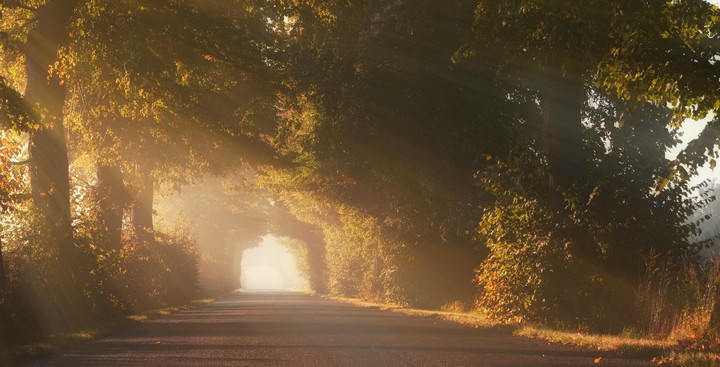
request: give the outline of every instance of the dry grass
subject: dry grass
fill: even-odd
[[[350,298],[325,296],[326,298],[363,307],[373,308],[386,311],[390,311],[412,316],[417,316],[433,318],[454,322],[476,328],[491,329],[497,329],[501,327],[505,330],[513,330],[517,328],[517,325],[509,325],[500,323],[490,319],[481,313],[475,312],[454,312],[435,310],[414,309],[395,304],[383,304]]]
[[[214,298],[206,298],[204,299],[200,299],[191,301],[191,304],[194,305],[205,305],[210,304],[215,302],[217,300]]]
[[[665,360],[684,367],[720,367],[720,354],[712,352],[680,352],[672,351]]]
[[[440,306],[439,310],[445,312],[458,313],[466,313],[473,308],[461,301],[457,300]]]
[[[129,320],[136,322],[142,322],[159,318],[171,315],[180,311],[189,309],[189,306],[182,306],[180,307],[171,307],[159,309],[148,310],[134,315],[130,315],[126,317]]]
[[[583,348],[600,350],[604,351],[635,352],[643,351],[652,352],[661,352],[675,347],[678,344],[674,341],[666,339],[662,340],[647,338],[639,338],[615,335],[593,334],[575,332],[561,331],[544,328],[539,328],[528,326],[524,326],[515,331],[513,335],[531,338],[545,340],[550,342],[576,346]]]

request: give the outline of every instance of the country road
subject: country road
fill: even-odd
[[[27,366],[310,366],[540,366],[596,366],[594,359],[602,355],[600,366],[653,366],[646,358],[638,359],[594,351],[586,351],[464,326],[426,316],[410,316],[398,313],[356,306],[298,293],[241,293],[197,309],[181,312],[169,317],[151,321],[32,363]]]

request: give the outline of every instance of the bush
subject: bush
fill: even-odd
[[[86,257],[77,247],[61,248],[62,245],[53,239],[41,215],[33,210],[29,210],[17,213],[3,222],[4,251],[6,266],[6,275],[8,279],[7,311],[10,315],[10,326],[17,334],[29,337],[37,333],[61,331],[93,322],[97,316],[90,307],[85,286],[89,272],[92,267],[92,259]]]
[[[536,202],[522,201],[518,198],[509,206],[497,206],[483,216],[481,220],[480,233],[486,240],[485,244],[491,254],[478,269],[476,281],[482,294],[478,300],[478,306],[491,316],[500,320],[513,321],[527,319],[536,320],[546,317],[548,312],[557,307],[551,298],[548,289],[550,280],[548,276],[559,273],[563,270],[552,260],[567,258],[569,254],[562,254],[561,248],[551,241],[544,215],[540,212]]]
[[[4,216],[2,224],[3,250],[8,286],[6,309],[7,318],[2,320],[4,330],[11,330],[15,341],[53,332],[72,330],[106,319],[120,316],[134,311],[190,301],[197,291],[197,257],[194,240],[185,232],[176,230],[170,233],[156,233],[153,241],[141,241],[131,236],[125,236],[120,250],[107,251],[91,218],[80,216],[75,222],[75,240],[72,249],[60,249],[58,243],[51,238],[40,215],[31,209]]]
[[[577,328],[598,331],[621,331],[625,326],[648,327],[648,300],[638,301],[642,294],[642,280],[656,275],[648,274],[643,260],[655,253],[662,258],[665,280],[653,280],[653,287],[670,285],[668,276],[679,277],[683,264],[694,259],[699,247],[687,241],[694,226],[683,221],[693,209],[691,200],[683,198],[689,188],[679,183],[654,196],[649,189],[653,181],[651,174],[633,181],[633,173],[611,157],[588,178],[592,186],[580,183],[559,193],[547,185],[547,175],[542,165],[531,165],[535,158],[532,150],[518,149],[509,160],[483,172],[479,177],[480,185],[493,196],[479,222],[479,234],[490,254],[478,267],[476,279],[480,292],[477,304],[491,315],[503,320],[526,320],[563,328]],[[682,282],[676,278],[671,286],[680,291]],[[606,170],[616,175],[610,178]]]
[[[197,253],[195,251],[195,242],[186,232],[176,231],[172,233],[156,233],[153,241],[143,241],[133,236],[125,236],[120,251],[105,251],[95,247],[94,253],[98,260],[97,267],[92,272],[95,278],[93,293],[96,294],[96,304],[107,311],[123,313],[187,302],[198,293]]]

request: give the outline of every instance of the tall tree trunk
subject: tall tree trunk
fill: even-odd
[[[132,222],[137,236],[142,240],[152,240],[153,226],[153,218],[154,182],[152,177],[149,173],[142,177],[140,187],[134,202],[132,213]]]
[[[126,201],[126,192],[123,180],[123,173],[119,166],[112,165],[111,166],[99,164],[97,170],[98,185],[97,190],[99,208],[98,219],[104,236],[105,244],[107,250],[116,250],[120,249],[121,243],[123,214]]]
[[[38,7],[34,29],[30,30],[23,50],[26,57],[27,82],[24,97],[25,101],[33,110],[33,117],[39,127],[29,134],[30,177],[33,202],[43,215],[43,225],[49,232],[47,250],[57,252],[57,264],[44,275],[50,278],[48,288],[31,290],[38,296],[46,298],[46,302],[38,306],[41,325],[52,331],[60,331],[78,327],[90,321],[89,306],[85,297],[84,288],[86,274],[82,269],[80,255],[74,245],[70,206],[69,163],[63,121],[63,110],[66,92],[65,86],[57,75],[49,73],[57,58],[59,49],[69,41],[68,29],[78,0],[50,0]]]
[[[542,112],[545,143],[544,147],[549,171],[548,177],[550,186],[555,188],[564,189],[584,179],[586,172],[586,157],[583,147],[582,135],[583,131],[582,120],[582,108],[586,99],[586,95],[583,83],[579,80],[569,77],[551,77],[546,79],[541,94]]]
[[[72,230],[70,213],[69,174],[69,163],[63,123],[63,112],[66,90],[60,79],[55,75],[49,75],[49,70],[57,59],[58,49],[69,41],[67,28],[78,0],[51,0],[38,8],[36,27],[30,31],[24,49],[26,60],[27,84],[24,98],[29,106],[35,107],[34,116],[40,125],[39,129],[29,135],[29,153],[31,158],[30,173],[33,201],[46,217],[55,238],[64,250],[68,250],[72,243]]]

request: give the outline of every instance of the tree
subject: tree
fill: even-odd
[[[563,190],[584,180],[587,154],[583,152],[581,110],[591,88],[596,87],[629,102],[636,107],[649,102],[659,106],[669,103],[674,104],[675,124],[688,116],[703,116],[715,106],[718,85],[713,58],[718,52],[713,38],[718,26],[718,9],[703,0],[623,2],[589,1],[568,3],[528,0],[506,1],[478,1],[474,25],[475,41],[460,53],[469,56],[476,56],[504,66],[528,87],[538,90],[543,114],[545,137],[544,153],[547,161],[549,182]]]
[[[148,2],[90,2],[77,26],[79,31],[65,59],[75,113],[72,117],[74,141],[81,142],[98,163],[98,178],[115,177],[111,181],[99,180],[98,197],[113,204],[116,213],[101,214],[101,217],[115,218],[112,232],[118,234],[123,201],[132,203],[132,221],[138,235],[148,238],[152,230],[153,191],[162,182],[172,182],[177,186],[190,182],[207,172],[220,173],[242,160],[258,163],[271,161],[273,152],[261,138],[268,126],[274,97],[272,76],[268,73],[263,36],[268,31],[262,14],[253,11],[241,0],[221,12],[184,1],[162,3]],[[118,198],[112,193],[135,192]],[[107,213],[110,208],[101,204],[100,213]],[[141,38],[145,40],[141,45],[134,41]]]
[[[15,17],[2,25],[15,27],[3,33],[3,49],[14,47],[19,59],[27,55],[24,72],[4,68],[2,83],[3,128],[11,127],[30,131],[31,166],[34,198],[53,232],[49,246],[58,246],[60,253],[56,279],[73,278],[71,282],[55,289],[62,304],[46,306],[49,312],[88,309],[73,302],[88,292],[80,276],[91,276],[87,267],[74,266],[88,253],[76,253],[70,217],[67,147],[63,123],[69,118],[73,132],[79,132],[78,126],[91,127],[81,131],[92,144],[84,144],[73,153],[95,153],[101,183],[98,197],[101,223],[110,249],[119,246],[118,239],[129,183],[142,183],[143,200],[138,200],[136,221],[143,234],[152,226],[152,192],[159,179],[186,182],[210,169],[221,171],[232,163],[235,149],[245,153],[248,159],[269,160],[272,153],[258,133],[262,114],[270,103],[262,100],[262,93],[272,93],[257,82],[265,77],[264,48],[257,40],[268,27],[261,15],[252,14],[247,6],[228,7],[231,13],[211,12],[190,2],[87,2],[61,1],[2,2],[3,16]],[[76,102],[83,98],[92,98],[94,111]],[[23,86],[27,75],[27,87],[24,95],[18,92]],[[111,139],[94,140],[104,134]],[[91,119],[78,123],[78,116]],[[69,317],[64,324],[76,324]],[[31,19],[25,25],[21,18]],[[203,131],[202,140],[196,134]]]
[[[696,228],[685,220],[698,205],[688,194],[693,193],[687,183],[676,180],[658,195],[651,191],[656,179],[670,164],[663,153],[675,143],[674,134],[665,127],[671,114],[668,109],[650,106],[630,111],[623,102],[595,93],[595,106],[584,109],[585,123],[588,128],[584,138],[584,146],[592,160],[585,179],[593,185],[588,189],[567,190],[562,197],[563,209],[558,211],[556,192],[544,178],[548,174],[543,164],[543,133],[537,126],[530,126],[509,155],[498,159],[495,165],[479,173],[479,182],[491,195],[483,205],[486,209],[480,219],[479,234],[491,253],[478,267],[479,303],[487,312],[501,319],[518,318],[565,326],[582,325],[599,330],[613,330],[635,322],[637,327],[648,327],[641,300],[636,301],[634,310],[628,307],[628,300],[638,299],[641,283],[646,277],[646,265],[651,253],[661,259],[667,271],[679,271],[681,265],[695,258],[700,245],[687,240]],[[615,123],[622,113],[626,124],[621,127]],[[676,292],[678,284],[669,284],[667,292]]]
[[[4,215],[12,211],[22,204],[26,199],[23,193],[23,176],[13,160],[16,159],[19,148],[20,139],[14,134],[4,131],[0,133],[0,215]],[[3,241],[0,236],[0,340],[8,340],[12,335],[12,330],[10,317],[10,313],[8,308],[10,292],[3,256]]]
[[[296,164],[290,168],[266,171],[271,188],[293,213],[304,212],[302,220],[323,228],[332,290],[334,269],[343,270],[351,267],[333,261],[363,262],[363,277],[376,284],[365,288],[379,290],[376,294],[402,297],[428,305],[445,302],[461,287],[466,294],[472,293],[470,282],[474,260],[479,256],[469,232],[473,227],[477,191],[472,176],[488,154],[494,155],[506,150],[516,127],[497,124],[497,117],[527,113],[517,102],[504,99],[502,90],[492,83],[492,69],[483,65],[468,63],[450,64],[451,56],[469,35],[473,2],[394,2],[382,1],[337,3],[328,1],[291,3],[275,24],[283,51],[280,70],[286,81],[279,100],[280,116],[276,145],[279,152]],[[365,248],[365,255],[354,254],[350,246]],[[405,245],[402,256],[392,257],[400,244]],[[405,287],[395,286],[402,273]],[[386,281],[372,273],[390,274]],[[375,242],[369,233],[379,234]],[[364,288],[352,285],[348,290]],[[476,103],[487,98],[488,104]],[[306,213],[316,208],[319,213]]]
[[[664,160],[664,150],[676,143],[667,129],[688,116],[702,116],[711,108],[707,102],[716,98],[713,64],[717,9],[702,1],[626,2],[492,1],[477,2],[473,42],[457,54],[499,66],[498,81],[536,95],[541,124],[529,122],[509,155],[499,157],[494,168],[480,173],[481,183],[493,196],[480,222],[480,235],[489,245],[490,255],[479,268],[480,304],[503,317],[524,317],[546,322],[593,325],[598,328],[617,327],[630,320],[612,320],[621,307],[603,294],[616,294],[615,299],[635,297],[643,270],[643,259],[658,250],[671,265],[694,257],[698,248],[686,240],[695,228],[684,223],[695,204],[683,196],[691,190],[680,178],[688,177],[681,172],[675,179],[666,172],[671,163]],[[650,188],[666,176],[665,191],[652,194]],[[652,218],[641,224],[636,218],[646,218],[652,212]],[[586,320],[587,315],[598,315],[596,320]],[[546,184],[537,183],[544,175]]]
[[[31,189],[34,206],[42,216],[41,228],[48,231],[48,237],[43,239],[46,250],[57,254],[59,278],[64,279],[53,289],[55,305],[44,308],[46,321],[51,328],[62,329],[87,321],[88,315],[76,312],[87,307],[83,289],[83,276],[77,269],[79,257],[74,244],[70,207],[70,197],[68,152],[65,140],[64,113],[66,89],[61,76],[55,71],[62,47],[69,41],[68,27],[72,21],[78,0],[52,0],[44,2],[32,1],[13,1],[1,3],[3,14],[18,18],[27,17],[27,22],[10,22],[15,27],[7,30],[3,47],[13,49],[11,54],[20,55],[24,58],[24,73],[9,70],[24,77],[24,83],[10,82],[15,91],[9,91],[5,87],[5,106],[15,106],[3,112],[6,118],[12,118],[11,127],[27,130],[29,136],[28,149],[30,157],[29,164]],[[19,92],[24,86],[24,93]]]
[[[29,32],[23,50],[26,57],[26,66],[27,84],[24,95],[25,104],[33,108],[33,120],[38,122],[38,130],[31,131],[29,140],[30,170],[33,199],[36,205],[42,210],[48,221],[48,225],[54,228],[55,238],[66,253],[72,246],[72,229],[70,215],[68,159],[63,116],[63,109],[65,101],[65,87],[57,74],[51,72],[58,58],[58,50],[69,41],[67,29],[73,15],[77,0],[53,0],[41,5],[37,9],[35,27]]]

